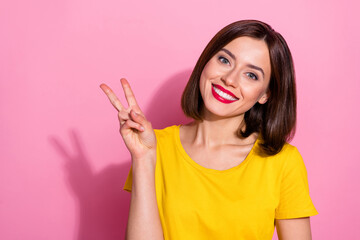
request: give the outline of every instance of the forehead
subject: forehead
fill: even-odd
[[[228,50],[235,56],[236,60],[240,62],[252,64],[260,67],[269,72],[271,71],[271,66],[269,50],[265,41],[261,39],[257,39],[249,37],[244,36],[235,39],[223,47]]]
[[[236,38],[226,45],[225,44],[225,49],[226,47],[231,48],[236,51],[243,51],[254,52],[254,54],[263,54],[268,56],[269,54],[269,50],[265,41],[261,39],[252,38],[252,37],[243,36],[241,37]],[[236,54],[236,52],[233,53]]]

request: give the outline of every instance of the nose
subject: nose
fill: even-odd
[[[224,83],[226,86],[237,87],[238,83],[238,75],[236,70],[235,69],[231,69],[223,74],[221,79]]]

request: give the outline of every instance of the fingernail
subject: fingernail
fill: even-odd
[[[133,112],[134,116],[137,116],[138,115],[134,110]]]
[[[142,132],[143,131],[145,130],[144,127],[141,126],[140,128]]]

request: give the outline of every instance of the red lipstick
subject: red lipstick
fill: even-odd
[[[234,94],[220,86],[221,85],[213,84],[212,85],[212,93],[214,97],[215,98],[219,101],[223,103],[227,104],[237,101],[238,99]],[[218,94],[215,90],[214,87],[227,94],[234,98],[236,98],[236,100],[232,100],[226,99]]]

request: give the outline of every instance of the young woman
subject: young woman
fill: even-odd
[[[195,120],[187,125],[174,126],[154,131],[139,107],[128,83],[125,79],[120,79],[129,106],[125,109],[110,88],[103,83],[101,87],[117,110],[120,123],[120,132],[132,158],[132,167],[124,188],[132,193],[127,231],[127,239],[268,239],[272,238],[275,224],[280,240],[311,239],[310,223],[309,217],[317,214],[309,195],[306,171],[302,158],[296,148],[287,143],[293,135],[296,119],[296,95],[294,70],[291,54],[285,41],[282,36],[265,23],[253,20],[245,20],[230,24],[215,35],[201,55],[193,71],[182,97],[182,106],[184,113]]]

